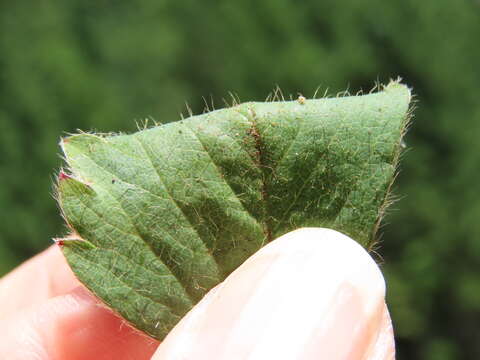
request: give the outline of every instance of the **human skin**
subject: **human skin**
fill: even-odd
[[[53,246],[28,261],[0,280],[0,357],[15,360],[151,359],[240,360],[273,359],[386,360],[395,358],[393,332],[385,300],[385,283],[380,270],[368,253],[356,242],[333,230],[314,228],[306,228],[289,233],[262,248],[235,271],[222,283],[212,290],[186,315],[161,344],[134,329],[118,316],[104,306],[78,282],[69,268],[58,246]]]

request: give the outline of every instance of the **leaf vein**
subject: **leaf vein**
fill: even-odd
[[[142,294],[132,287],[119,276],[115,275],[111,270],[97,262],[95,264],[93,261],[77,252],[76,251],[76,255],[81,257],[87,262],[94,265],[94,266],[98,266],[102,268],[108,273],[110,274],[120,282],[130,289],[136,294],[139,296],[152,301],[161,306],[162,306],[172,314],[180,319],[182,315],[176,313],[172,311],[172,309],[168,306],[149,296]],[[98,281],[92,280],[90,281],[94,281],[98,283]]]
[[[187,127],[189,130],[196,138],[209,158],[211,163],[215,166],[217,173],[221,176],[223,174],[221,170],[219,165],[213,160],[213,158],[205,145],[196,132],[192,129],[188,127]],[[237,193],[233,190],[233,188],[226,179],[224,179],[224,183],[228,186],[231,192],[235,197],[238,201],[242,208],[249,216],[258,226],[263,227],[260,223],[254,216],[244,205],[241,199]],[[234,139],[229,136],[229,138]]]
[[[168,268],[170,272],[177,280],[181,284],[190,300],[194,303],[194,298],[190,295],[185,286],[175,274],[170,266],[165,262],[161,261],[159,254],[156,253],[153,248],[148,241],[146,241],[139,231],[136,225],[132,220],[124,208],[119,199],[116,198],[108,189],[108,187],[102,187],[120,207],[120,209],[126,217],[133,228],[135,230],[135,234],[126,232],[122,230],[115,225],[104,221],[108,224],[114,227],[124,233],[138,237],[147,247],[152,254],[164,264],[166,268]],[[92,161],[92,163],[104,171],[112,175],[115,175],[103,167],[97,162],[95,160],[84,155],[88,159]],[[157,197],[159,195],[154,194],[143,188],[139,186],[125,182],[126,183],[139,188]],[[85,206],[89,208],[93,211],[100,217],[98,213],[90,207],[89,207],[84,203]],[[177,244],[191,251],[192,250],[183,245],[179,243]],[[123,179],[118,179],[121,180],[123,183]],[[170,238],[172,236],[169,234]],[[168,233],[167,231],[164,232]]]
[[[166,185],[165,181],[161,175],[157,167],[155,166],[153,161],[141,139],[136,136],[132,136],[141,146],[152,168],[156,174],[159,180],[163,184],[166,193],[182,214],[184,218],[189,224],[190,226],[197,235],[197,236],[202,242],[207,250],[206,254],[210,256],[216,265],[217,274],[220,274],[219,268],[219,264],[217,260],[210,251],[207,246],[205,241],[196,228],[193,223],[182,208],[178,202],[170,192],[170,191]],[[158,195],[155,196],[159,197]]]

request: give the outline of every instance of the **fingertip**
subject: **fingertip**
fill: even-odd
[[[322,278],[325,283],[334,283],[347,282],[354,288],[359,290],[359,294],[363,296],[365,301],[380,299],[384,299],[386,290],[385,280],[379,267],[364,247],[348,236],[336,230],[325,228],[301,228],[282,236],[259,251],[252,258],[256,256],[279,256],[294,257],[311,255],[317,262],[321,262],[321,267],[316,267],[316,271],[322,270],[329,274],[323,274]]]
[[[368,351],[380,332],[385,290],[384,279],[377,265],[365,250],[353,240],[334,230],[315,228],[305,228],[286,234],[261,249],[228,277],[214,292],[210,294],[186,316],[161,345],[154,359],[254,359],[261,358],[294,359],[343,359],[359,351]]]

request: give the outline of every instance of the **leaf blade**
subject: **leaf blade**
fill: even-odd
[[[372,240],[395,172],[400,140],[407,121],[410,92],[405,86],[393,82],[379,93],[356,97],[268,103],[246,103],[128,135],[102,137],[90,134],[75,135],[64,140],[62,146],[73,177],[59,179],[59,201],[67,222],[78,239],[87,240],[92,246],[75,246],[75,242],[65,242],[64,253],[77,277],[105,302],[138,328],[159,339],[208,291],[268,241],[296,228],[308,226],[332,227],[349,235],[367,247]]]

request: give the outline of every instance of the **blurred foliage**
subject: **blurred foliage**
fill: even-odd
[[[474,0],[334,1],[247,0],[240,2],[192,1],[60,1],[45,0],[36,2],[6,1],[0,3],[0,251],[0,275],[21,261],[49,245],[51,237],[63,234],[65,230],[51,194],[54,171],[62,165],[57,145],[60,135],[79,129],[101,131],[135,131],[137,122],[150,117],[160,122],[177,120],[186,100],[196,114],[204,110],[204,97],[220,108],[231,90],[243,100],[263,100],[277,83],[285,94],[312,96],[319,85],[321,93],[334,94],[347,88],[352,92],[371,89],[377,79],[383,83],[399,75],[414,89],[418,102],[413,126],[406,139],[409,151],[405,153],[395,191],[400,199],[391,209],[382,232],[381,250],[388,287],[388,299],[397,335],[399,359],[480,359],[480,277],[478,271],[480,264],[480,163],[477,158],[480,151],[480,67],[480,3]]]

